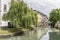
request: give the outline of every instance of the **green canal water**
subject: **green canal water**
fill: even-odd
[[[60,40],[60,31],[56,31],[48,30],[48,32],[44,35],[43,36],[40,40]]]
[[[60,40],[60,33],[58,32],[59,33],[55,32],[50,32],[49,35],[49,40]]]

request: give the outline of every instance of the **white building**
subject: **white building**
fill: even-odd
[[[8,22],[7,21],[3,21],[2,18],[3,14],[9,11],[9,7],[10,7],[11,0],[0,0],[0,27],[4,26],[8,26]]]
[[[38,11],[35,10],[33,10],[37,12],[38,18],[38,26],[48,26],[48,19],[47,15],[44,14]]]

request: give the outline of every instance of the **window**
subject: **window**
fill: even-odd
[[[7,10],[7,6],[8,5],[4,4],[4,12],[8,11]]]

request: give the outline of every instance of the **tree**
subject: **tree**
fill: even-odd
[[[58,21],[60,21],[60,9],[53,9],[50,14],[49,21],[51,21],[51,26],[54,27],[55,23]]]
[[[28,28],[28,29],[32,27],[31,25],[33,25],[35,27],[37,24],[37,13],[27,7],[27,5],[22,1],[18,1],[20,0],[11,2],[11,6],[9,12],[5,14],[4,13],[3,20],[5,21],[9,20],[11,24],[12,25],[17,28]]]

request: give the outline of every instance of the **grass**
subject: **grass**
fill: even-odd
[[[13,34],[7,30],[4,30],[0,29],[0,35],[4,35]]]

